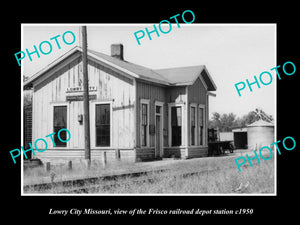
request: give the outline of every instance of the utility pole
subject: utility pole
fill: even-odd
[[[91,161],[90,142],[90,131],[89,110],[89,88],[88,79],[87,58],[87,31],[86,26],[82,26],[82,52],[83,72],[83,94],[84,114],[84,128],[85,148],[85,158],[87,165],[88,168],[90,168]]]

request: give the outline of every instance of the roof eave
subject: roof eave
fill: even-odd
[[[170,86],[170,83],[163,81],[151,78],[141,76],[137,79],[142,80],[154,83],[163,85]]]
[[[127,74],[132,76],[136,78],[140,78],[141,77],[137,74],[128,70],[117,65],[102,58],[91,52],[88,52],[88,56],[94,57],[96,59],[104,63],[117,69],[126,73]]]
[[[208,89],[206,90],[211,91],[216,91],[217,89],[217,87],[212,78],[205,65],[203,67],[203,71],[204,69],[207,75],[208,75],[209,81],[210,81],[212,86],[214,86],[212,88],[208,86]]]
[[[73,54],[77,51],[82,51],[82,49],[78,46],[73,47],[70,51],[66,52],[66,53],[55,60],[39,71],[32,76],[26,81],[23,84],[23,88],[25,88],[25,89],[31,86],[32,86],[33,82],[39,78],[40,76],[48,71],[53,68],[60,62],[67,58]]]
[[[93,58],[109,66],[113,67],[122,72],[129,75],[130,77],[135,78],[136,78],[150,82],[163,85],[170,85],[170,83],[166,81],[159,80],[154,78],[148,78],[133,72],[129,70],[119,66],[105,59],[104,59],[93,53],[88,51],[88,56],[89,58]],[[40,76],[53,68],[60,62],[67,58],[73,54],[77,51],[82,52],[82,48],[78,46],[77,46],[72,49],[60,57],[55,60],[44,68],[32,76],[26,81],[23,84],[23,88],[27,88],[32,87],[34,81],[38,79]]]
[[[171,86],[186,86],[193,85],[200,76],[200,79],[202,75],[201,74],[203,70],[205,71],[209,80],[210,84],[206,84],[208,83],[204,81],[206,80],[201,79],[201,81],[205,87],[207,91],[216,91],[217,89],[217,88],[214,82],[207,69],[205,65],[204,64],[201,70],[200,69],[199,75],[195,76],[194,80],[186,82],[171,83]]]

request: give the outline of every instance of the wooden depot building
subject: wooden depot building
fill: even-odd
[[[188,158],[206,156],[208,152],[207,138],[208,118],[208,104],[210,92],[215,91],[216,87],[205,65],[154,70],[123,60],[123,44],[112,44],[110,56],[93,50],[88,50],[88,62],[90,122],[90,132],[91,160],[100,159],[104,150],[108,161],[112,160],[119,156],[121,160],[138,161],[148,160],[165,157],[171,157]],[[55,147],[50,138],[45,138],[48,142],[48,149],[42,153],[35,151],[33,158],[38,158],[44,161],[54,161],[60,159],[84,159],[83,93],[82,52],[81,47],[75,47],[24,82],[24,89],[33,88],[32,113],[32,142],[62,128],[67,128],[71,134],[71,140],[65,143],[57,142]],[[44,149],[43,145],[37,148]]]

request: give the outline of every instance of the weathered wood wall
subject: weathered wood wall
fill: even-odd
[[[51,162],[51,164],[56,164],[65,163],[70,160],[74,160],[75,161],[84,159],[84,151],[72,150],[64,151],[66,150],[54,150],[56,151],[50,150],[46,150],[46,151],[40,154],[38,154],[40,159],[45,163],[47,162]],[[102,162],[103,158],[103,153],[101,152],[106,151],[106,157],[107,163],[114,163],[119,161],[119,160],[123,162],[132,162],[130,163],[136,162],[136,158],[135,151],[131,149],[125,150],[127,149],[122,149],[124,150],[120,150],[120,159],[117,158],[114,150],[92,150],[91,153],[91,157],[92,161],[98,161]]]
[[[201,104],[205,105],[206,103],[206,94],[207,92],[200,78],[198,78],[193,85],[189,86],[188,87],[188,99],[190,103],[194,103]]]
[[[33,142],[32,141],[32,104],[29,105],[25,106],[24,105],[23,114],[23,147],[26,149],[30,148],[29,147],[29,143]],[[27,157],[28,158],[30,158],[29,153]]]
[[[184,146],[182,147],[165,147],[164,150],[164,157],[169,158],[173,157],[174,158],[183,158],[183,160],[186,156],[186,147]]]
[[[168,103],[177,102],[175,103],[182,102],[186,102],[186,86],[171,86],[173,87],[168,87],[166,90],[166,99],[167,103]]]
[[[189,146],[191,145],[191,141],[190,137],[191,133],[190,120],[190,107],[192,103],[196,103],[197,105],[197,115],[198,117],[199,104],[204,105],[205,107],[205,118],[206,126],[205,126],[207,129],[207,115],[208,115],[207,111],[208,107],[207,96],[207,92],[200,78],[198,78],[193,85],[189,86],[188,87],[188,100],[189,104],[188,111],[188,122],[189,120],[188,127],[188,136],[189,136],[188,140]],[[199,145],[199,138],[197,138],[198,142],[196,145]],[[195,135],[199,135],[197,131]],[[207,133],[208,132],[205,132],[205,136]],[[198,123],[200,122],[198,121],[197,121]]]
[[[166,91],[165,87],[161,86],[159,86],[144,82],[140,81],[136,81],[137,95],[137,134],[140,134],[140,100],[143,99],[148,99],[150,100],[149,107],[149,124],[154,125],[155,123],[155,101],[166,102]],[[155,135],[149,135],[150,141],[150,146],[148,147],[154,147],[155,145]],[[140,135],[138,135],[137,140],[137,146],[139,149],[141,145],[140,142]],[[164,112],[164,117],[166,114],[166,110],[167,106],[165,103],[163,106]],[[164,125],[163,129],[167,127],[167,122],[165,118],[164,120]]]
[[[54,74],[46,79],[42,77],[34,83],[33,108],[33,141],[38,138],[43,138],[47,135],[53,132],[53,105],[67,105],[67,127],[71,134],[71,138],[66,148],[53,147],[50,137],[44,139],[48,141],[48,151],[55,149],[57,153],[61,152],[56,150],[65,150],[69,151],[68,156],[74,155],[81,155],[69,150],[83,150],[84,146],[84,133],[83,124],[78,122],[78,115],[83,114],[83,101],[66,101],[66,91],[68,87],[79,87],[82,83],[82,64],[80,56],[64,66]],[[135,89],[133,80],[126,77],[122,76],[115,71],[109,68],[88,59],[88,66],[89,86],[97,86],[97,92],[90,92],[90,94],[96,94],[96,100],[90,100],[90,105],[91,149],[103,149],[95,146],[95,111],[95,104],[100,103],[108,102],[112,104],[111,121],[111,146],[104,149],[128,148],[133,149],[135,144],[134,142],[135,136],[134,117]],[[42,142],[38,142],[38,148],[44,149]],[[46,156],[45,152],[40,154]]]
[[[208,101],[207,92],[201,80],[198,78],[194,84],[188,87],[184,86],[169,87],[139,80],[134,81],[133,79],[122,75],[120,71],[93,59],[89,59],[88,64],[89,86],[95,86],[98,90],[89,92],[96,95],[96,99],[90,101],[90,112],[91,140],[92,156],[98,157],[102,150],[111,150],[110,155],[114,155],[114,149],[121,149],[125,158],[142,160],[147,159],[154,158],[155,154],[155,135],[149,135],[149,146],[146,148],[141,148],[140,139],[140,99],[150,99],[149,112],[149,125],[155,125],[155,101],[163,102],[163,128],[167,135],[163,135],[163,144],[166,156],[174,155],[182,157],[194,157],[203,155],[207,150],[204,146],[197,148],[193,147],[189,149],[190,141],[190,104],[193,103],[205,105],[205,109],[206,121],[208,118]],[[57,105],[63,105],[67,106],[67,127],[71,133],[71,138],[66,147],[54,147],[50,138],[45,138],[48,142],[48,151],[41,153],[36,152],[37,156],[44,157],[83,157],[84,141],[84,133],[83,124],[78,122],[78,115],[83,114],[83,101],[66,101],[66,90],[70,87],[77,87],[82,85],[82,66],[81,57],[74,56],[70,62],[61,62],[57,71],[53,70],[48,71],[46,76],[40,78],[34,82],[33,109],[33,130],[32,139],[33,143],[37,138],[43,138],[53,132],[53,107]],[[111,147],[95,147],[95,105],[98,103],[111,103]],[[185,114],[182,126],[183,134],[183,140],[182,147],[174,148],[169,146],[168,136],[170,135],[168,113],[168,103],[182,103],[182,113]],[[38,148],[44,149],[43,142],[38,142]]]
[[[187,158],[192,158],[203,157],[207,156],[208,152],[208,147],[202,147],[196,146],[198,147],[188,147],[187,152]]]

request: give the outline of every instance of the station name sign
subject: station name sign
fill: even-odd
[[[66,96],[66,101],[83,101],[83,95],[72,95],[70,96]],[[97,96],[95,95],[89,95],[89,100],[95,100]]]
[[[66,91],[66,93],[72,93],[79,92],[83,92],[83,87],[79,86],[77,87],[68,87]],[[95,86],[89,86],[89,91],[97,91],[97,87]]]
[[[66,91],[66,101],[83,101],[83,87],[79,86],[77,87],[68,87]],[[89,92],[95,92],[97,91],[97,87],[95,86],[90,86],[89,88]],[[97,98],[97,95],[95,94],[89,94],[89,100],[93,100]]]

